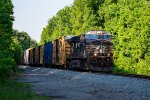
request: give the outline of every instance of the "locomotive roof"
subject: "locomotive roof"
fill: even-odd
[[[94,30],[90,30],[92,31],[88,31],[88,32],[84,34],[94,34],[107,35],[112,35],[108,32],[103,30],[96,30],[98,31]]]
[[[80,42],[80,37],[81,35],[77,36],[74,36],[68,40],[71,42]]]
[[[68,35],[64,37],[65,39],[66,40],[70,39],[74,37],[73,35]]]

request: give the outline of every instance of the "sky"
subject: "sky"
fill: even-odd
[[[14,6],[14,14],[15,20],[13,24],[13,28],[19,30],[17,31],[22,31],[26,32],[34,39],[38,42],[40,41],[40,37],[43,29],[47,24],[49,19],[53,17],[58,11],[68,5],[68,6],[72,5],[74,0],[12,0],[12,2]]]

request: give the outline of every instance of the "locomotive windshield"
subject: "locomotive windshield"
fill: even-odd
[[[98,35],[96,34],[86,34],[85,36],[86,40],[91,40],[98,39]]]
[[[99,39],[110,39],[111,38],[110,35],[99,35]]]
[[[85,37],[86,40],[91,40],[100,39],[104,40],[102,39],[107,40],[111,38],[110,35],[106,35],[94,34],[86,34]]]
[[[111,38],[111,34],[109,32],[103,31],[90,31],[85,34],[85,39],[88,40],[98,40],[96,39],[101,40],[110,40]]]

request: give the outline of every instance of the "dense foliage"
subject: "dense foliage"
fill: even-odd
[[[93,0],[75,0],[72,6],[68,7],[68,6],[61,10],[52,18],[48,21],[48,25],[44,28],[41,37],[40,45],[46,42],[54,39],[64,35],[77,35],[85,32],[89,30],[106,30],[111,32],[112,34],[112,39],[114,46],[114,62],[115,66],[114,71],[118,72],[118,71],[130,73],[139,74],[150,75],[150,1],[148,0]]]
[[[12,51],[12,47],[11,45],[13,40],[12,39],[13,34],[12,29],[12,27],[13,23],[12,23],[14,19],[12,15],[13,15],[13,6],[11,0],[0,0],[0,76],[6,75],[15,65],[15,61],[13,60]],[[1,74],[4,73],[6,74]]]
[[[117,2],[113,3],[112,4],[111,0],[106,0],[109,2],[105,3],[102,7],[99,8],[104,12],[99,12],[100,14],[100,16],[104,16],[105,21],[104,25],[106,30],[110,31],[115,38],[113,39],[114,47],[114,60],[117,67],[116,66],[115,71],[126,71],[130,73],[133,73],[150,75],[150,11],[149,13],[150,7],[150,1],[148,0],[117,0]],[[106,8],[107,5],[107,10]]]
[[[16,69],[16,63],[19,64],[21,55],[21,52],[26,49],[30,47],[34,47],[38,45],[37,44],[36,41],[31,39],[27,34],[28,33],[23,32],[19,32],[15,30],[14,31],[12,27],[14,18],[13,15],[13,6],[11,0],[0,0],[0,77],[3,77],[9,75],[10,72]]]

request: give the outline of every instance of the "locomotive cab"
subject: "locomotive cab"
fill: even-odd
[[[89,70],[102,71],[107,71],[112,70],[112,52],[111,50],[112,46],[111,37],[110,33],[109,33],[105,31],[90,31],[82,35],[78,36],[75,37],[70,40],[71,46],[72,51],[70,57],[69,67],[73,68],[77,68]]]
[[[112,70],[112,46],[111,37],[110,33],[109,33],[105,31],[91,31],[86,34],[85,33],[86,48],[86,52],[88,56],[86,57],[88,58],[87,62],[91,70],[104,71]]]

